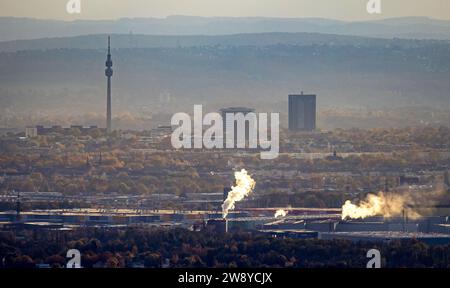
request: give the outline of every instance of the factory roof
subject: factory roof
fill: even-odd
[[[361,238],[359,237],[368,238],[373,238],[394,239],[403,239],[426,238],[449,238],[450,240],[450,235],[435,233],[410,232],[394,231],[353,231],[351,232],[323,232],[322,235],[333,236],[338,236],[352,237]]]
[[[295,215],[277,218],[272,217],[274,216],[251,217],[243,217],[226,219],[231,222],[248,221],[273,221],[274,219],[278,220],[296,220],[315,219],[319,220],[330,221],[338,219],[340,219],[340,214],[310,214],[306,215]]]
[[[242,107],[227,107],[229,108],[224,108],[220,109],[221,112],[226,113],[234,113],[245,112],[250,113],[248,112],[253,112],[256,110],[252,108]]]
[[[280,207],[276,208],[277,207],[272,207],[270,208],[242,208],[239,210],[246,211],[276,211],[280,209],[286,210],[288,211],[309,212],[316,212],[320,213],[324,212],[329,213],[334,213],[336,214],[341,213],[342,209],[340,208],[315,208],[295,207],[288,208],[284,207]]]
[[[53,210],[38,210],[22,212],[21,215],[54,215],[77,216],[82,216],[86,215],[93,216],[150,216],[168,214],[183,214],[196,215],[207,214],[211,211],[193,211],[163,210],[146,210],[124,209],[64,209],[55,209]],[[0,215],[5,214],[17,213],[14,211],[7,212],[0,212]]]
[[[271,233],[318,233],[317,231],[301,229],[265,229],[263,230],[259,230],[260,232]]]

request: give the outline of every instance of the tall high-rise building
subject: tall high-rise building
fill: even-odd
[[[316,95],[307,95],[302,93],[299,95],[289,95],[289,130],[294,131],[312,131],[316,129]]]
[[[234,137],[234,147],[239,148],[244,148],[250,140],[251,133],[250,132],[250,124],[251,118],[249,119],[246,118],[249,113],[254,113],[255,109],[243,107],[231,107],[227,108],[219,109],[223,120],[223,131],[225,136],[224,141],[224,146],[226,146],[226,138],[230,137]],[[243,141],[238,141],[238,120],[234,121],[232,129],[234,131],[227,131],[226,123],[227,115],[237,116],[238,114],[242,114],[243,118],[243,121],[245,129],[245,133]],[[253,135],[256,137],[258,135]]]
[[[113,63],[111,58],[110,47],[110,36],[108,36],[108,51],[106,63],[105,62],[106,67],[105,71],[105,75],[107,78],[107,133],[111,133],[112,131],[112,127],[111,118],[112,114],[111,107],[111,78],[113,75],[113,68],[112,70]]]

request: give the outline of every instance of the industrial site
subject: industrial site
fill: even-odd
[[[369,194],[368,201],[356,205],[347,200],[342,209],[332,208],[236,208],[239,203],[254,192],[256,184],[245,169],[235,172],[236,186],[224,189],[221,210],[207,210],[111,209],[68,209],[21,211],[20,195],[17,196],[16,211],[0,212],[0,226],[3,231],[25,229],[38,231],[42,229],[62,231],[86,227],[92,227],[109,229],[129,227],[161,227],[170,228],[179,227],[194,231],[208,230],[217,233],[244,231],[267,234],[275,238],[323,239],[325,240],[342,239],[354,241],[367,241],[384,242],[394,240],[416,239],[429,244],[450,244],[450,217],[448,216],[449,206],[436,206],[413,207],[398,200],[400,196],[380,193],[378,195]]]

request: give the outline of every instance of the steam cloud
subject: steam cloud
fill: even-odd
[[[274,215],[275,218],[284,217],[286,217],[289,212],[285,210],[281,209],[280,209],[276,211]]]
[[[342,207],[342,219],[362,219],[373,216],[383,216],[387,218],[392,217],[401,216],[406,207],[410,200],[408,195],[392,194],[387,195],[380,191],[377,195],[373,194],[367,195],[366,200],[362,201],[358,204],[354,204],[348,199]],[[420,215],[413,211],[408,211],[408,216],[414,218],[420,217]]]
[[[277,218],[282,217],[286,217],[289,212],[289,211],[284,210],[282,209],[278,209],[276,213],[275,211],[275,215],[273,217]]]
[[[249,176],[247,170],[243,169],[240,171],[236,171],[234,174],[236,182],[236,186],[231,186],[232,190],[228,194],[227,198],[222,205],[222,210],[223,218],[226,218],[230,210],[233,210],[235,207],[235,203],[241,201],[251,193],[255,186],[256,182]]]

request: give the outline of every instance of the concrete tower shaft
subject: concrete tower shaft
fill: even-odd
[[[112,122],[111,95],[111,78],[113,75],[113,68],[112,70],[113,63],[111,58],[110,43],[110,36],[108,36],[108,51],[106,63],[105,62],[106,67],[105,71],[105,75],[107,78],[107,132],[108,134],[112,132]]]

